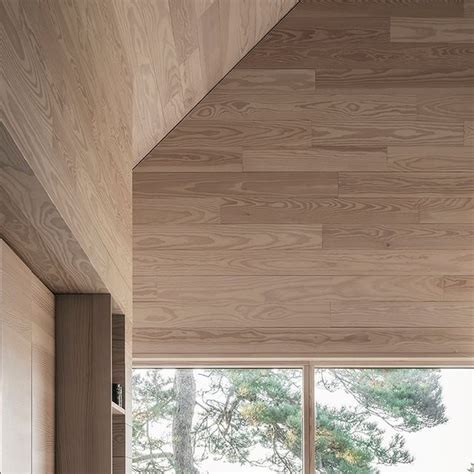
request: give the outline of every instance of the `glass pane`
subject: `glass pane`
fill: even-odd
[[[317,369],[315,375],[316,423],[316,441],[315,445],[316,473],[413,473],[467,473],[474,462],[473,407],[473,371],[469,369]]]
[[[183,474],[206,473],[245,473],[262,474],[278,472],[291,473],[302,473],[302,370],[298,369],[135,369],[133,376],[133,471],[144,473],[176,473]]]

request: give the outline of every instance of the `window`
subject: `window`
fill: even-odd
[[[302,472],[302,369],[266,369],[211,368],[207,369],[170,369],[134,370],[133,447],[133,468],[136,473],[178,473],[183,474],[206,473],[235,473],[266,474],[274,472],[297,473]]]
[[[472,369],[441,369],[405,368],[401,369],[316,369],[315,378],[316,421],[315,465],[318,473],[437,473],[466,473],[474,460],[473,410],[474,390]]]
[[[139,473],[219,474],[236,473],[264,474],[275,473],[361,474],[382,473],[467,473],[474,462],[473,406],[474,378],[471,369],[395,368],[314,368],[311,364],[303,363],[297,368],[256,368],[134,369],[133,444],[133,471]]]

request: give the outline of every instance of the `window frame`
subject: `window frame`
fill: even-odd
[[[342,358],[288,359],[262,359],[234,358],[230,359],[222,358],[211,359],[207,358],[172,358],[134,361],[132,369],[190,368],[194,369],[205,368],[259,368],[266,369],[293,368],[302,370],[302,410],[303,444],[302,456],[303,474],[315,474],[315,452],[313,443],[315,432],[315,370],[319,368],[385,368],[389,367],[398,368],[435,368],[474,369],[474,358],[458,357],[454,358]]]

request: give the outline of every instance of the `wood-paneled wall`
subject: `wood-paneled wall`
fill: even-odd
[[[294,5],[296,0],[261,0],[249,2],[242,0],[164,0],[67,2],[60,0],[42,2],[6,0],[0,3],[2,69],[1,106],[2,117],[0,175],[0,184],[10,200],[14,194],[7,184],[15,182],[22,191],[7,209],[0,209],[0,234],[9,240],[21,231],[23,237],[10,242],[19,254],[37,262],[48,261],[48,269],[62,259],[67,261],[65,276],[58,267],[56,275],[38,273],[53,291],[100,291],[100,284],[82,286],[78,279],[69,287],[65,284],[71,265],[87,274],[86,280],[95,280],[97,274],[101,283],[119,304],[121,312],[131,315],[132,230],[131,225],[131,169],[248,50],[283,15]],[[49,199],[48,206],[22,195],[24,189],[34,177],[35,194],[41,193]],[[39,245],[37,240],[44,241],[40,232],[47,232],[47,239],[57,240],[56,245]],[[10,149],[16,148],[22,161],[11,163]],[[24,216],[33,219],[32,226],[24,228]],[[58,215],[48,220],[50,209]]]
[[[54,296],[32,273],[11,249],[0,238],[0,471],[7,473],[54,473],[54,362],[55,347],[54,340]]]
[[[474,353],[473,275],[474,271],[474,161],[472,135],[474,84],[472,28],[461,0],[314,0],[298,4],[147,157],[134,171],[134,356],[136,360],[187,356],[228,357],[471,357]]]

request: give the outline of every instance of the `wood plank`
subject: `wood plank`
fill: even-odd
[[[474,175],[470,175],[465,173],[402,173],[390,172],[386,173],[380,172],[363,173],[353,172],[341,172],[339,175],[339,189],[340,195],[356,196],[387,195],[413,195],[420,194],[437,196],[438,195],[469,196],[474,192]]]
[[[364,225],[343,225],[325,224],[323,228],[323,249],[371,249],[376,250],[389,249],[398,250],[402,249],[441,250],[472,249],[474,244],[474,224],[418,224],[376,225],[372,226]]]
[[[172,198],[166,198],[150,196],[143,196],[139,197],[135,195],[134,200],[134,223],[138,225],[147,224],[203,224],[218,223],[220,220],[220,206],[225,202],[223,198],[179,198],[179,200]]]
[[[433,120],[440,121],[472,120],[474,117],[474,87],[469,88],[447,88],[440,89],[434,88],[426,90],[417,94],[417,119],[429,121]]]
[[[351,93],[318,94],[297,93],[250,95],[219,94],[210,96],[195,107],[189,117],[193,120],[207,121],[212,120],[228,121],[269,120],[287,120],[340,121],[407,120],[413,120],[417,118],[416,103],[416,97],[405,94],[385,94],[381,93],[364,95]]]
[[[32,327],[31,323],[32,315],[31,286],[32,274],[24,264],[4,242],[0,239],[0,333],[2,337],[0,348],[1,377],[0,410],[1,417],[0,432],[2,469],[6,472],[32,472],[32,440],[33,436],[32,391]]]
[[[307,328],[261,329],[256,328],[240,329],[202,329],[198,328],[182,330],[151,328],[134,329],[134,338],[138,342],[134,355],[137,359],[141,358],[162,356],[167,357],[204,356],[219,357],[253,357],[266,356],[281,357],[281,350],[284,346],[287,356],[300,357],[310,357],[327,356],[338,357],[356,354],[361,357],[391,356],[416,357],[470,357],[474,354],[470,328],[394,328],[390,329],[380,328],[328,328],[323,331],[318,328],[311,330]]]
[[[424,44],[411,42],[407,43],[365,43],[341,45],[314,44],[301,46],[296,42],[283,48],[270,38],[277,33],[271,33],[262,43],[241,60],[238,67],[249,68],[337,68],[342,67],[361,68],[417,68],[420,64],[432,68],[438,66],[461,67],[466,68],[471,67],[474,56],[474,46],[470,43],[440,43]]]
[[[390,19],[390,41],[395,42],[409,42],[432,43],[438,42],[451,43],[465,43],[474,42],[474,27],[471,20],[467,18],[423,18],[395,17]]]
[[[472,328],[474,324],[474,306],[470,303],[446,302],[382,302],[368,303],[336,302],[331,304],[331,327],[384,327],[388,328],[399,327],[419,327],[426,328],[435,327],[450,328],[459,327]]]
[[[312,141],[313,146],[327,145],[377,146],[402,144],[407,145],[462,145],[464,133],[462,122],[434,122],[410,121],[400,122],[395,121],[390,123],[378,122],[365,122],[361,123],[349,122],[339,122],[326,124],[320,123],[313,123],[312,128],[313,132]]]
[[[384,301],[443,301],[443,278],[432,276],[308,276],[209,276],[205,277],[173,276],[151,278],[139,276],[134,279],[135,301],[159,300],[163,304],[206,304],[211,301],[216,304],[271,304],[288,303],[308,304],[331,300]]]
[[[474,154],[474,121],[465,121],[464,124],[464,145],[470,147]]]
[[[388,168],[398,171],[423,171],[428,172],[432,171],[449,172],[463,171],[470,172],[474,171],[474,155],[471,147],[457,146],[402,146],[389,146],[387,152],[387,164]]]
[[[32,472],[54,472],[55,446],[55,347],[54,336],[51,335],[35,322],[36,310],[33,315],[31,350],[32,366],[31,382],[32,404]],[[50,314],[50,319],[54,322],[54,308]]]
[[[32,472],[54,472],[55,446],[55,324],[54,314],[55,306],[54,296],[35,276],[31,274],[31,308],[32,332],[31,347],[32,369],[31,383],[32,399]]]
[[[111,472],[112,466],[111,385],[112,381],[111,362],[112,358],[111,343],[111,303],[109,295],[57,295],[56,300],[56,353],[57,357],[56,372],[56,471],[72,473],[95,472]]]
[[[224,124],[219,121],[207,121],[203,123],[191,120],[187,120],[182,123],[169,134],[166,142],[168,146],[202,147],[211,146],[228,147],[241,146],[266,147],[278,145],[285,148],[309,147],[311,143],[311,136],[310,123],[304,120],[280,121],[227,122]]]
[[[448,275],[443,278],[442,286],[443,290],[444,300],[449,301],[461,301],[474,302],[474,276],[467,275],[465,276],[458,276]]]
[[[136,301],[134,308],[134,328],[144,327],[163,328],[192,328],[197,326],[204,328],[285,327],[326,327],[330,324],[329,315],[329,302],[321,302],[310,304],[275,303],[271,304],[242,304],[238,302],[226,304],[215,304],[211,301],[199,304],[166,304],[156,301]]]
[[[341,66],[336,68],[316,67],[316,86],[317,90],[336,87],[353,89],[370,87],[375,88],[398,87],[402,86],[409,87],[417,87],[421,89],[429,88],[448,87],[452,88],[459,87],[471,87],[474,79],[474,68],[467,66],[449,66],[441,64],[430,67],[417,65],[409,68],[403,67],[384,68],[380,67],[345,67]]]
[[[323,250],[297,251],[265,250],[232,252],[224,250],[208,251],[148,250],[135,250],[134,276],[212,276],[218,275],[229,276],[305,276],[328,275],[344,276],[351,275],[440,275],[444,274],[461,275],[468,273],[474,268],[474,250],[453,250],[441,252],[437,250],[372,250],[368,251],[358,250]]]
[[[31,341],[31,324],[23,328],[6,323],[2,320],[2,362],[3,366],[2,375],[2,448],[3,454],[2,458],[4,472],[32,472],[32,396],[31,384],[32,378]]]
[[[147,156],[140,166],[136,168],[136,173],[157,172],[220,172],[218,171],[237,172],[242,171],[242,154],[239,148],[222,149],[188,147],[188,148],[169,147],[157,145]]]
[[[445,198],[437,199],[425,199],[420,205],[420,223],[470,223],[474,222],[474,198]]]
[[[464,0],[464,16],[467,18],[474,18],[474,1],[472,0]]]
[[[320,225],[266,225],[252,224],[244,226],[236,225],[217,225],[209,224],[201,225],[197,224],[189,225],[140,225],[136,224],[134,228],[134,247],[135,251],[166,250],[193,250],[197,251],[208,250],[227,250],[231,251],[250,250],[307,250],[321,248],[322,236],[322,229]]]
[[[0,124],[0,210],[1,218],[0,233],[14,250],[18,253],[35,274],[51,288],[58,292],[76,292],[81,291],[102,292],[108,288],[114,296],[114,305],[123,309],[131,307],[131,286],[125,275],[121,271],[122,266],[109,259],[105,245],[99,240],[95,243],[93,252],[86,251],[76,237],[74,230],[68,225],[38,178],[30,167],[4,126]],[[122,258],[131,265],[131,253]],[[75,214],[75,220],[80,221],[79,217]]]
[[[383,171],[388,170],[386,158],[386,147],[353,147],[321,146],[305,150],[257,149],[244,149],[243,154],[243,169],[248,172],[277,171],[307,171],[311,172],[322,171]]]
[[[361,198],[357,199],[347,198],[317,199],[298,199],[275,200],[259,198],[242,198],[238,199],[227,199],[221,208],[221,222],[227,224],[295,224],[334,223],[419,223],[420,199],[406,198]],[[467,206],[471,210],[471,203],[462,202],[458,203],[452,202],[448,208],[441,202],[434,206],[433,202],[430,210],[441,212],[445,211],[450,215],[453,206],[455,211],[464,213]]]
[[[313,16],[298,16],[290,14],[281,20],[261,42],[258,48],[270,46],[284,50],[295,46],[302,47],[313,47],[325,44],[330,45],[364,43],[387,43],[389,39],[389,33],[390,23],[388,18],[347,16],[328,18]]]
[[[231,93],[235,95],[252,93],[259,94],[264,94],[268,93],[273,94],[277,92],[286,93],[295,91],[304,92],[311,92],[315,90],[315,71],[308,69],[284,69],[280,70],[276,69],[247,69],[235,68],[228,73],[221,81],[213,96],[222,93]]]
[[[462,0],[333,0],[303,0],[301,7],[292,11],[290,16],[306,16],[310,15],[316,17],[368,16],[383,17],[401,16],[422,17],[456,17],[463,16],[463,4]]]
[[[187,197],[200,198],[226,196],[242,196],[257,195],[279,197],[288,197],[296,195],[307,196],[334,196],[338,194],[337,174],[328,172],[315,173],[220,173],[216,175],[204,173],[141,173],[136,175],[134,181],[134,192],[136,196],[171,197]]]

